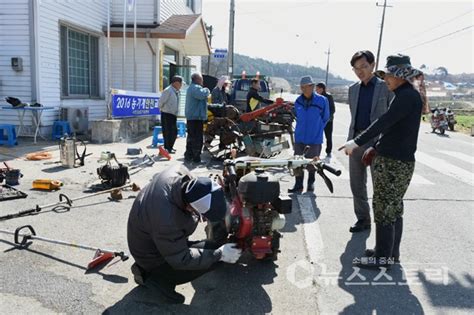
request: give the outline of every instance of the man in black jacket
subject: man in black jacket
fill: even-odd
[[[268,104],[272,104],[273,102],[272,100],[263,98],[264,97],[260,96],[258,92],[259,92],[261,88],[260,85],[260,80],[256,79],[252,79],[251,82],[251,86],[248,93],[247,94],[246,101],[247,99],[247,105],[246,112],[250,112],[256,109],[260,106],[260,103]]]
[[[138,195],[129,214],[127,236],[130,252],[135,261],[131,269],[137,284],[158,289],[169,302],[180,304],[184,302],[184,297],[175,291],[176,285],[189,282],[213,269],[218,261],[234,263],[239,259],[241,253],[240,249],[235,248],[235,244],[208,241],[192,242],[187,239],[195,230],[202,217],[206,218],[211,224],[215,222],[222,222],[226,213],[226,203],[222,189],[218,184],[205,177],[194,177],[186,168],[177,166],[156,175],[151,182]]]
[[[326,157],[325,159],[328,164],[332,156],[331,154],[332,150],[332,145],[333,147],[332,141],[333,123],[335,111],[335,105],[334,100],[332,95],[326,91],[326,87],[325,83],[321,82],[316,85],[316,92],[321,95],[326,97],[329,103],[330,117],[324,129],[324,132],[326,140]]]
[[[395,96],[390,105],[388,111],[371,124],[368,128],[351,140],[345,143],[339,150],[344,149],[346,154],[351,155],[355,149],[381,134],[374,148],[369,148],[365,153],[363,159],[367,164],[371,162],[368,157],[373,156],[374,150],[378,153],[373,161],[374,193],[373,198],[374,220],[376,224],[376,241],[374,250],[366,250],[366,257],[362,257],[356,264],[361,267],[377,268],[381,267],[390,268],[393,263],[399,261],[400,251],[400,245],[403,227],[403,215],[404,209],[403,198],[407,190],[413,174],[415,165],[415,154],[417,147],[418,136],[423,105],[427,105],[426,100],[423,96],[423,76],[422,72],[412,67],[408,56],[400,55],[388,56],[385,71],[377,71],[376,75],[384,79],[389,90],[394,92]]]

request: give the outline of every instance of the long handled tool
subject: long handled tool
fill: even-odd
[[[88,263],[87,270],[92,269],[100,265],[100,264],[107,263],[111,260],[116,257],[120,257],[120,261],[126,261],[129,257],[122,251],[118,251],[103,249],[91,246],[51,239],[45,237],[37,236],[34,228],[30,225],[25,225],[20,227],[19,227],[13,232],[5,230],[0,230],[0,233],[6,234],[14,236],[14,242],[18,247],[23,248],[27,247],[31,240],[37,240],[55,244],[79,248],[87,250],[95,251],[95,254],[91,262]]]
[[[113,199],[121,199],[120,190],[131,187],[132,191],[136,191],[140,190],[139,186],[134,183],[132,183],[123,186],[94,193],[89,195],[85,195],[80,197],[74,198],[70,198],[64,194],[59,194],[59,202],[49,204],[45,205],[36,205],[36,207],[31,209],[21,211],[16,213],[5,215],[0,217],[0,221],[3,221],[24,216],[37,214],[44,209],[49,208],[53,208],[59,206],[64,206],[68,208],[72,207],[73,202],[84,199],[93,197],[101,194],[110,193]]]

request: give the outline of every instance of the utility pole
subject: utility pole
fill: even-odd
[[[327,54],[327,61],[326,74],[325,81],[326,89],[328,85],[328,81],[329,65],[330,58],[331,50],[330,52],[330,47],[329,45],[327,53],[326,51],[325,54]]]
[[[377,54],[376,61],[375,70],[377,70],[378,69],[379,59],[381,47],[383,33],[384,21],[385,17],[385,13],[386,7],[393,7],[387,5],[387,0],[384,0],[383,8],[383,12],[382,17],[381,26],[379,38]],[[379,5],[377,1],[376,6],[381,6],[383,5]]]
[[[230,5],[230,10],[229,31],[229,35],[228,56],[228,61],[227,63],[228,67],[227,72],[231,80],[233,76],[233,71],[234,63],[233,65],[234,53],[234,28],[235,6],[235,0],[231,0]]]
[[[206,30],[208,31],[208,35],[210,47],[212,48],[212,43],[213,31],[213,27],[211,24],[210,26],[206,26]],[[210,71],[211,57],[212,51],[211,53],[208,57],[207,74],[210,75]]]

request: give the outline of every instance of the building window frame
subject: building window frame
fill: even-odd
[[[98,34],[76,27],[64,23],[60,23],[59,27],[60,65],[61,99],[100,99],[100,45],[100,38]],[[84,67],[81,69],[72,67],[71,62],[71,49],[70,44],[72,39],[69,37],[72,35],[82,37],[82,39],[88,39],[81,44],[84,44],[82,48],[87,50],[87,60],[76,59],[76,63],[82,61],[88,64],[87,65],[86,71],[88,78],[86,93],[77,93],[71,88],[72,72],[76,72],[80,70],[84,71]]]

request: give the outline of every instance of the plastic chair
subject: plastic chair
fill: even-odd
[[[186,122],[182,121],[178,121],[177,124],[178,132],[178,136],[181,137],[186,137]]]
[[[13,146],[18,144],[16,135],[15,126],[16,125],[8,124],[0,124],[0,145],[1,145],[5,144],[9,146]]]
[[[157,147],[158,144],[164,144],[164,140],[162,134],[162,127],[160,126],[155,126],[153,132],[152,147]]]
[[[54,121],[52,131],[52,139],[55,140],[59,139],[65,135],[66,134],[67,136],[71,136],[72,134],[70,125],[68,121]]]

